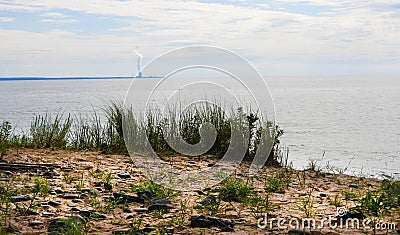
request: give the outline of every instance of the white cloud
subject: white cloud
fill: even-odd
[[[63,14],[58,12],[46,12],[48,13],[41,14],[41,16],[46,17],[59,18],[63,18],[68,17]]]
[[[7,17],[0,17],[0,23],[4,23],[11,22],[15,20],[15,18]]]
[[[43,19],[39,21],[42,21],[40,22],[51,23],[61,24],[70,23],[76,22],[79,20],[65,19]]]

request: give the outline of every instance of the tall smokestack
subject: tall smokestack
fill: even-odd
[[[143,55],[139,53],[138,48],[136,48],[135,52],[137,56],[137,67],[138,73],[136,77],[138,78],[142,78],[141,63],[141,61],[143,57]]]

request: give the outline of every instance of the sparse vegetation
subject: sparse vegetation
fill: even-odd
[[[243,108],[238,108],[229,115],[216,105],[206,104],[187,108],[181,112],[177,109],[171,108],[166,118],[162,117],[156,108],[146,113],[145,121],[140,122],[133,117],[133,112],[125,108],[121,102],[111,102],[102,109],[102,114],[94,111],[92,117],[74,117],[57,114],[53,118],[52,114],[39,115],[33,119],[28,135],[11,135],[11,124],[5,121],[0,127],[0,153],[5,155],[7,148],[12,147],[54,148],[63,149],[86,150],[99,150],[109,153],[117,153],[128,154],[124,139],[123,130],[123,120],[130,124],[137,135],[145,135],[155,152],[171,155],[176,153],[167,142],[166,138],[181,138],[189,144],[197,144],[201,141],[200,130],[204,123],[211,123],[215,128],[217,135],[214,144],[206,153],[220,158],[231,148],[232,128],[235,128],[240,135],[245,132],[245,128],[249,128],[249,135],[248,143],[243,143],[247,148],[245,160],[251,160],[261,144],[271,144],[272,148],[269,158],[274,158],[284,131],[270,122],[263,123],[257,113],[246,113]],[[133,145],[142,146],[147,146],[136,139]],[[235,126],[231,127],[234,120]]]
[[[267,192],[274,193],[285,193],[285,191],[289,186],[289,185],[292,181],[292,177],[290,172],[286,169],[281,169],[273,175],[274,176],[266,177],[265,182],[265,189]]]
[[[253,191],[253,187],[249,184],[243,181],[243,180],[232,178],[227,178],[224,182],[224,184],[220,187],[219,192],[219,196],[223,201],[230,202],[245,202],[250,195],[251,195]]]

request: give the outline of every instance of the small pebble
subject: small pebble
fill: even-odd
[[[62,205],[61,204],[61,202],[59,201],[49,201],[48,203],[49,205],[54,207]]]

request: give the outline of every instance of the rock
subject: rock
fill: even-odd
[[[60,176],[58,174],[51,170],[47,171],[43,174],[44,177],[48,179],[52,179],[56,176]]]
[[[80,191],[82,191],[82,193],[93,195],[99,195],[100,193],[100,191],[99,190],[95,188],[95,189],[88,188],[84,188]]]
[[[156,230],[157,228],[149,226],[145,226],[142,230],[142,232],[146,233],[150,233]]]
[[[160,198],[158,199],[153,199],[149,201],[148,206],[148,211],[159,210],[163,210],[172,209],[175,207],[169,199]]]
[[[200,216],[192,216],[190,220],[191,221],[190,223],[191,227],[195,227],[206,228],[216,227],[220,229],[225,232],[230,232],[234,231],[234,226],[231,220],[218,218],[219,217],[215,217],[203,215],[198,215]]]
[[[307,231],[299,229],[292,229],[288,231],[288,234],[291,235],[311,235],[311,233]]]
[[[342,221],[345,225],[347,219],[357,219],[362,220],[366,218],[364,214],[359,212],[355,212],[347,211],[347,212],[341,215],[339,215],[335,217],[337,219],[333,222],[338,222]]]
[[[50,201],[49,200],[48,205],[55,207],[62,205],[61,204],[61,202],[59,201]]]
[[[49,193],[51,195],[57,195],[56,191],[50,190]]]
[[[93,190],[90,188],[82,188],[81,191],[83,193],[89,193]]]
[[[48,212],[43,212],[42,217],[50,217],[54,216],[54,213]]]
[[[143,213],[148,212],[148,209],[146,208],[134,208],[134,211],[139,213]]]
[[[32,199],[30,195],[23,195],[19,196],[12,196],[11,199],[12,202],[19,202],[28,201]]]
[[[118,234],[116,235],[123,234],[130,234],[130,229],[129,228],[127,229],[123,229],[115,230],[111,233],[114,234]]]
[[[320,193],[320,197],[327,197],[327,194],[325,193]]]
[[[56,189],[55,192],[58,194],[64,194],[64,191],[60,189]]]
[[[100,192],[104,190],[100,187],[95,187],[94,189],[99,191]]]
[[[13,175],[14,174],[10,171],[4,171],[4,173],[7,177],[11,178]]]
[[[111,191],[112,189],[112,184],[104,182],[103,185],[104,189],[108,191]]]
[[[357,189],[360,187],[356,184],[351,184],[350,183],[349,188],[353,188]]]
[[[156,197],[156,193],[150,190],[143,190],[145,191],[141,191],[137,192],[138,197],[144,200],[148,200],[153,198]]]
[[[123,179],[127,179],[132,177],[131,176],[128,172],[121,172],[117,174],[118,176],[119,177]]]
[[[75,203],[83,203],[83,200],[79,199],[73,199],[72,202]]]
[[[208,195],[206,198],[199,202],[199,204],[204,205],[202,206],[207,206],[212,204],[216,202],[217,200],[217,196],[213,195]]]
[[[117,200],[117,204],[125,204],[134,202],[139,203],[144,203],[144,200],[141,198],[135,196],[129,195],[122,191],[120,192],[114,192],[113,195],[114,199]]]
[[[65,199],[78,199],[79,197],[79,195],[75,194],[63,194],[61,197]]]
[[[85,218],[95,219],[102,220],[106,219],[106,216],[98,213],[96,211],[92,210],[82,210],[79,212],[79,216],[80,215]]]
[[[29,222],[29,226],[36,226],[43,225],[43,222],[38,220],[34,220]]]
[[[199,195],[206,195],[206,193],[204,193],[204,192],[200,190],[196,190],[196,193]]]
[[[74,169],[66,167],[65,167],[61,167],[61,170],[65,172],[70,172]]]
[[[74,207],[70,209],[72,210],[71,211],[75,212],[79,212],[82,210],[76,207]]]
[[[66,220],[69,219],[79,224],[84,222],[84,220],[81,216],[77,215],[79,216],[70,216],[67,218],[61,218],[63,217],[56,218],[50,221],[50,223],[48,227],[48,232],[50,232],[50,234],[65,234],[66,232],[65,230],[69,228],[66,228],[66,224],[67,226]]]

